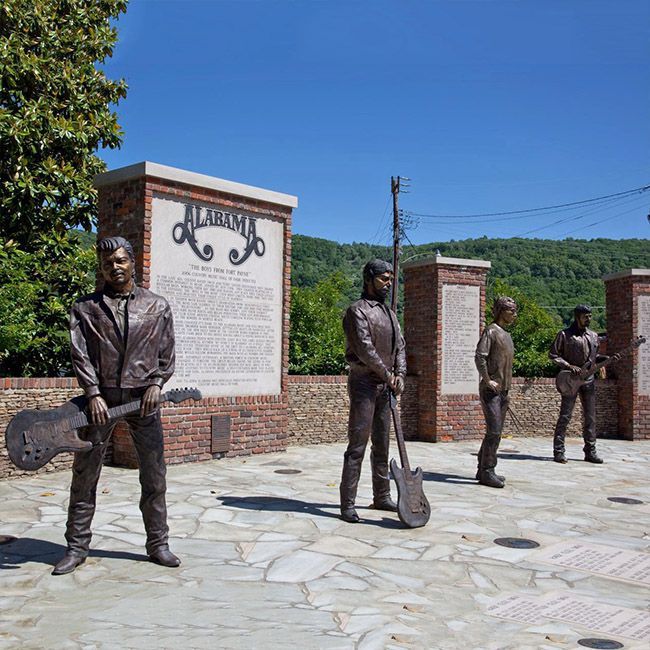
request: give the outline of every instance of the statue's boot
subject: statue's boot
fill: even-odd
[[[497,464],[497,451],[501,437],[494,435],[486,435],[482,446],[481,465],[479,471],[479,483],[494,488],[503,488],[505,484],[505,480],[503,480],[495,474],[495,468]]]
[[[392,500],[390,492],[390,481],[388,475],[388,469],[387,456],[388,452],[387,448],[381,448],[378,453],[374,448],[371,452],[372,485],[373,489],[373,508],[379,510],[397,512],[397,504]]]
[[[60,561],[55,566],[52,572],[52,575],[64,575],[72,572],[79,566],[85,562],[86,556],[79,555],[68,551]]]
[[[346,457],[344,462],[340,487],[340,506],[341,516],[343,520],[349,523],[356,523],[361,520],[355,508],[355,503],[360,472],[360,465]]]
[[[475,478],[478,482],[480,479],[481,465],[481,461],[483,453],[483,448],[485,440],[484,439],[479,450],[477,454],[477,470]],[[497,474],[494,475],[499,479],[505,483],[505,477]]]

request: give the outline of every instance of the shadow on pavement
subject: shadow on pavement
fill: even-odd
[[[527,454],[498,453],[497,455],[498,459],[521,460],[551,461],[553,461],[553,456],[539,456]]]
[[[330,503],[323,504],[306,502],[295,499],[265,496],[252,496],[248,497],[230,496],[221,496],[216,498],[225,506],[250,510],[290,512],[298,512],[321,517],[332,517],[340,520],[339,505]],[[388,528],[403,528],[395,513],[395,519],[384,518],[380,521],[361,519],[361,524],[372,525]],[[356,506],[357,510],[372,510],[371,507]],[[329,512],[332,508],[336,512]]]
[[[474,475],[461,476],[454,474],[447,474],[427,471],[423,471],[423,481],[430,481],[452,483],[463,484],[472,483],[476,483]]]
[[[37,562],[53,566],[62,558],[66,550],[66,546],[56,543],[27,537],[19,538],[0,546],[0,570],[19,568],[20,563]],[[91,550],[88,556],[137,561],[150,561],[146,555],[119,551]]]

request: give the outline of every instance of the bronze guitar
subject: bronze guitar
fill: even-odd
[[[397,486],[398,496],[397,506],[399,519],[406,527],[413,528],[424,526],[430,518],[430,506],[422,488],[422,470],[419,466],[415,471],[411,471],[404,440],[399,412],[397,410],[397,401],[393,391],[390,391],[390,406],[401,463],[402,467],[399,467],[394,457],[390,462],[390,469]]]
[[[560,371],[556,377],[556,387],[562,396],[573,397],[577,395],[580,388],[584,384],[600,369],[616,361],[618,361],[612,356],[603,361],[595,364],[588,362],[582,367],[579,373],[573,373],[568,369]],[[646,342],[646,337],[639,336],[619,353],[619,357],[624,355]]]
[[[87,401],[85,397],[79,396],[67,402],[57,409],[43,410],[24,410],[15,415],[9,423],[5,436],[8,453],[12,462],[21,469],[33,471],[42,467],[61,451],[74,452],[88,450],[93,446],[91,442],[80,439],[77,430],[90,424],[86,412]],[[190,399],[198,400],[202,398],[198,389],[175,389],[161,394],[160,403],[169,401],[177,403]],[[109,420],[113,420],[137,411],[141,408],[141,400],[137,400],[108,409]]]

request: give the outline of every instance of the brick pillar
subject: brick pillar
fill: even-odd
[[[633,351],[618,363],[608,367],[608,374],[618,379],[618,419],[619,435],[628,440],[650,439],[650,269],[631,269],[604,276],[606,291],[607,332],[608,340],[607,348],[608,354],[612,354],[628,346],[632,340],[641,334],[647,338],[648,342]]]
[[[198,402],[166,403],[162,411],[166,461],[176,463],[286,449],[288,414],[288,350],[292,211],[298,204],[294,196],[148,162],[143,162],[99,175],[94,181],[99,193],[98,238],[117,235],[125,236],[134,246],[138,284],[166,297],[174,314],[176,341],[176,373],[164,389],[188,387],[201,389],[204,398]],[[119,425],[114,434],[113,463],[133,467],[136,458],[126,426]]]
[[[474,351],[484,324],[486,275],[491,265],[488,261],[438,257],[404,264],[404,318],[408,374],[417,378],[417,390],[410,393],[416,396],[417,404],[404,406],[417,411],[417,432],[410,432],[410,437],[433,442],[477,438],[483,435],[484,425],[478,394],[478,373],[474,366]]]

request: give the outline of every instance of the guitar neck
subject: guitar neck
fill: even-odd
[[[137,411],[141,408],[141,400],[135,400],[125,404],[119,405],[108,409],[108,417],[110,421]],[[86,413],[82,411],[72,418],[69,419],[70,427],[76,429],[88,425],[89,421]],[[161,396],[161,403],[166,400],[167,392]]]
[[[397,441],[400,459],[402,466],[406,472],[410,473],[410,467],[401,425],[400,417],[397,411],[397,404],[391,399],[390,407],[392,413],[396,439]]]
[[[605,367],[614,362],[615,360],[612,355],[606,359],[596,364],[591,374],[593,374],[600,369]],[[630,351],[639,346],[640,342],[635,341],[622,350],[617,354],[621,357],[629,353]]]

